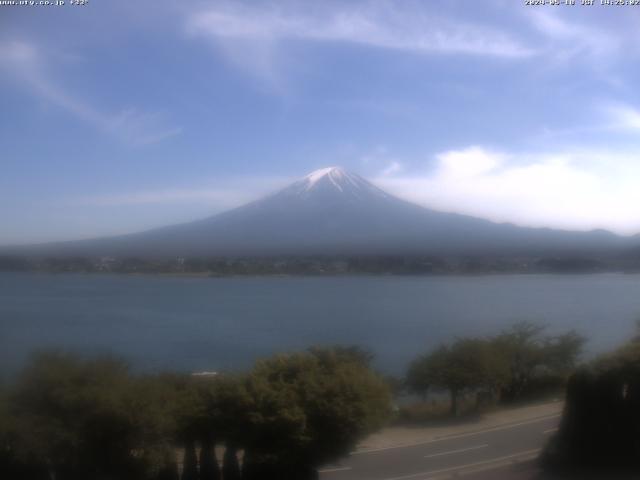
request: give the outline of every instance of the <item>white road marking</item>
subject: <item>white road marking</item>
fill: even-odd
[[[561,413],[558,413],[522,422],[516,423],[493,427],[483,430],[451,435],[435,438],[429,440],[392,446],[355,451],[350,453],[351,456],[380,452],[390,450],[410,447],[429,444],[444,441],[478,435],[491,432],[504,430],[521,426],[540,422],[554,418],[560,417]]]
[[[462,470],[483,465],[494,464],[498,464],[517,457],[523,457],[533,455],[539,453],[542,449],[532,449],[505,456],[495,458],[477,462],[435,470],[434,470],[396,477],[390,477],[383,480],[405,480],[417,478],[421,477],[421,480],[427,480],[431,477],[440,474]]]
[[[547,434],[555,432],[559,429],[557,428],[553,428],[549,429],[545,430],[544,429],[543,434]]]
[[[475,450],[487,447],[490,445],[486,444],[482,444],[484,445],[479,445],[455,450],[427,455],[423,458],[430,458],[448,455],[465,452],[468,451]]]
[[[352,467],[336,467],[334,468],[329,468],[318,470],[319,473],[328,473],[344,471],[348,471],[352,469]]]

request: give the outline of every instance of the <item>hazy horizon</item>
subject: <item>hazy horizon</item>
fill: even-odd
[[[247,200],[243,201],[222,211],[213,212],[208,215],[191,219],[179,220],[170,225],[166,223],[149,227],[143,230],[116,232],[102,236],[90,235],[72,238],[66,238],[47,240],[40,242],[33,242],[19,243],[4,245],[0,244],[0,247],[5,246],[36,245],[40,243],[54,243],[60,241],[66,241],[87,240],[97,238],[104,238],[115,237],[122,235],[133,234],[168,226],[186,224],[225,212],[254,202],[258,202],[282,191],[296,182],[305,181],[309,178],[328,169],[330,168],[323,168],[311,172],[305,176],[290,180],[274,179],[264,183],[268,185],[271,182],[278,186],[251,199],[247,194]],[[114,198],[96,199],[96,206],[102,202],[125,203],[130,202],[137,203],[135,202],[146,203],[153,199],[141,194],[138,198]],[[503,221],[479,215],[475,218],[486,219],[498,223],[509,223],[517,226],[537,228],[547,228],[547,225],[523,224],[513,221]],[[583,231],[585,232],[598,230],[598,227],[590,228],[564,228],[560,227],[556,230],[562,230],[579,232]],[[429,205],[423,205],[404,196],[394,193],[393,195],[401,199],[424,207],[430,209]],[[457,210],[435,209],[435,211],[446,213],[453,213],[466,214]],[[622,236],[632,236],[637,235],[632,233],[628,235],[620,234]],[[181,196],[179,192],[174,192],[177,197]],[[337,166],[341,171],[342,167]],[[386,189],[387,193],[391,193]]]
[[[638,38],[636,9],[580,8],[526,8],[518,2],[495,0],[477,4],[442,2],[393,4],[383,1],[303,3],[192,2],[188,5],[159,1],[91,3],[81,7],[5,8],[0,23],[0,97],[5,115],[0,119],[0,143],[4,146],[0,182],[0,246],[116,235],[204,218],[258,199],[319,168],[336,164],[363,176],[391,194],[429,208],[519,225],[572,230],[606,229],[625,236],[640,233],[640,191],[634,183],[639,174],[640,97],[633,87],[639,53],[626,47]]]

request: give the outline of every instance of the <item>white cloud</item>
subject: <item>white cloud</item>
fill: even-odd
[[[591,115],[587,117],[586,123],[578,123],[565,127],[545,127],[535,136],[530,138],[537,144],[542,144],[556,138],[563,137],[572,137],[577,141],[581,143],[596,136],[607,135],[607,143],[611,144],[620,140],[636,140],[638,131],[640,127],[640,110],[634,106],[623,102],[609,101],[605,102],[596,102]]]
[[[23,66],[25,68],[36,63],[37,55],[35,50],[31,45],[21,42],[11,41],[0,44],[0,62],[5,63],[12,63]]]
[[[420,176],[380,177],[375,180],[382,188],[417,203],[444,211],[451,211],[524,225],[576,229],[604,228],[627,234],[638,233],[640,229],[640,191],[637,187],[637,180],[640,176],[640,163],[635,155],[623,153],[602,153],[598,152],[543,154],[511,154],[495,152],[476,146],[465,149],[444,152],[437,156],[437,167],[433,173]]]
[[[605,106],[604,109],[609,116],[611,129],[630,130],[640,130],[640,110],[637,109],[629,105],[621,103],[613,103]]]
[[[596,25],[588,20],[588,16],[571,15],[565,18],[560,10],[554,12],[548,9],[538,9],[528,12],[527,16],[535,29],[543,35],[539,42],[544,44],[545,57],[548,65],[564,67],[568,65],[573,65],[577,62],[585,64],[594,71],[600,74],[601,78],[613,86],[620,86],[622,80],[611,73],[611,67],[619,61],[622,57],[632,52],[624,44],[634,44],[637,40],[635,32],[616,22],[616,28],[607,27],[605,22],[600,22]]]
[[[397,174],[403,171],[404,167],[400,162],[396,161],[392,161],[390,164],[381,171],[381,175],[387,177],[385,176],[389,176]]]
[[[466,23],[458,19],[450,19],[424,12],[422,8],[403,8],[399,3],[372,2],[356,5],[343,4],[340,8],[322,8],[321,3],[296,9],[290,4],[253,4],[249,6],[234,2],[221,2],[189,15],[187,23],[187,32],[193,35],[209,38],[227,54],[232,61],[268,78],[279,75],[280,50],[284,40],[302,40],[320,42],[344,42],[378,48],[397,50],[419,54],[456,54],[504,58],[519,58],[531,56],[535,51],[503,31],[482,24]]]
[[[102,111],[70,94],[55,81],[47,72],[47,66],[42,55],[35,46],[24,42],[12,41],[0,45],[0,71],[6,71],[19,85],[27,87],[38,96],[102,130],[113,135],[130,144],[137,145],[156,143],[166,138],[180,134],[183,129],[168,124],[161,113],[152,113],[140,112],[135,109],[128,108],[115,113],[109,113]]]
[[[481,148],[477,147],[472,147],[461,151],[448,151],[437,156],[441,166],[441,174],[454,180],[458,178],[466,178],[480,175],[492,171],[503,162],[502,156],[495,153],[487,152]]]
[[[405,168],[404,164],[395,157],[391,155],[387,146],[383,145],[377,145],[367,150],[359,155],[359,162],[366,171],[377,171],[380,176],[391,176],[401,173]]]
[[[236,3],[228,4],[221,3],[192,15],[188,22],[188,30],[193,33],[207,35],[216,38],[252,39],[260,42],[284,39],[301,39],[319,41],[335,41],[357,43],[370,46],[427,53],[465,54],[504,57],[520,57],[532,55],[533,50],[519,43],[505,33],[485,26],[444,19],[414,11],[407,11],[382,4],[370,4],[365,7],[321,12],[313,8],[302,11],[288,11],[282,8],[266,8],[246,7]]]

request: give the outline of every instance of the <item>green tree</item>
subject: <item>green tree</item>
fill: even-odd
[[[224,382],[215,377],[196,377],[172,372],[146,378],[157,400],[156,405],[162,408],[158,416],[164,419],[163,431],[169,445],[183,449],[184,453],[182,476],[184,480],[200,478],[210,480],[219,478],[220,472],[214,453],[215,439],[220,436],[222,419],[232,415],[232,411],[223,411],[219,404],[219,392]],[[196,454],[196,443],[200,446],[200,461]],[[228,401],[229,407],[234,403]]]
[[[550,468],[572,473],[577,478],[640,478],[640,396],[640,342],[633,339],[625,345],[583,366],[569,378],[563,413],[558,433],[551,438],[542,455],[543,464]]]
[[[241,473],[237,455],[237,449],[234,444],[227,442],[223,458],[222,476],[223,480],[241,480]]]
[[[371,368],[374,358],[374,354],[369,350],[356,345],[349,346],[335,345],[337,346],[323,347],[310,347],[309,352],[323,362],[333,362],[337,361],[352,362],[360,365],[366,368]]]
[[[412,391],[425,394],[427,389],[431,386],[448,390],[450,397],[450,413],[455,416],[459,414],[459,399],[462,394],[484,390],[495,390],[504,382],[507,374],[506,366],[502,358],[493,347],[491,342],[483,339],[461,338],[449,345],[442,345],[432,352],[416,359],[409,367],[406,381]]]
[[[532,379],[537,368],[544,360],[544,352],[542,346],[541,334],[544,330],[544,326],[540,326],[529,322],[519,322],[503,332],[495,338],[494,345],[497,351],[501,352],[508,365],[509,371],[508,380],[503,387],[501,394],[502,400],[513,401],[520,397]]]
[[[220,480],[221,476],[220,469],[215,452],[215,442],[211,435],[206,435],[202,440],[199,460],[200,470],[200,480]]]
[[[390,412],[390,397],[388,388],[382,379],[365,366],[360,355],[345,354],[345,349],[326,349],[314,348],[310,352],[287,355],[280,355],[258,363],[246,381],[246,388],[251,400],[249,407],[245,464],[250,476],[259,474],[261,479],[276,478],[314,478],[317,466],[348,453],[362,436],[380,427]]]
[[[150,472],[154,438],[147,435],[154,427],[143,424],[148,419],[139,415],[135,407],[136,399],[132,394],[132,383],[127,366],[121,361],[108,358],[84,360],[70,354],[50,353],[36,354],[20,378],[10,398],[10,410],[15,423],[16,434],[13,443],[16,453],[45,466],[59,480],[82,478],[142,478]]]
[[[226,446],[222,472],[225,480],[240,479],[237,455],[238,448],[244,449],[243,479],[250,479],[253,471],[260,480],[291,478],[316,478],[316,466],[348,453],[362,436],[382,425],[390,409],[390,396],[386,383],[368,368],[371,357],[363,350],[347,348],[315,348],[311,352],[277,356],[259,363],[249,375],[200,378],[172,373],[156,375],[133,376],[124,362],[108,358],[84,358],[68,354],[50,352],[36,355],[8,395],[0,395],[0,472],[2,478],[76,480],[91,478],[106,480],[177,480],[176,450],[185,447],[183,478],[217,479],[221,473],[213,451],[216,441]],[[201,447],[200,468],[196,457],[195,444]]]
[[[636,325],[635,334],[632,339],[631,342],[636,343],[640,343],[640,319],[637,319],[636,321]]]
[[[199,480],[198,465],[198,461],[196,453],[195,445],[192,439],[185,442],[185,451],[184,455],[183,464],[182,480]]]
[[[179,475],[177,463],[175,457],[175,451],[172,449],[166,449],[164,456],[160,460],[158,470],[154,476],[156,478],[153,480],[179,480]]]
[[[434,376],[431,369],[432,369],[433,364],[428,355],[421,355],[421,356],[412,361],[409,367],[405,378],[405,382],[410,392],[421,395],[423,400],[426,401],[428,390],[434,380]]]
[[[549,336],[545,338],[542,346],[543,356],[542,364],[550,371],[566,375],[573,371],[576,367],[585,342],[585,338],[573,330],[566,333],[554,336]]]
[[[13,426],[12,449],[23,463],[46,466],[48,476],[61,480],[90,478],[119,479],[176,478],[175,440],[180,424],[175,413],[179,398],[175,385],[163,376],[132,376],[126,362],[111,358],[86,358],[61,352],[42,352],[34,356],[11,389],[8,402]]]
[[[508,402],[518,400],[530,389],[533,381],[539,376],[556,376],[562,379],[566,378],[576,365],[586,339],[573,331],[555,336],[544,336],[545,327],[528,322],[520,322],[504,331],[494,339],[494,349],[501,354],[508,366],[509,372],[508,379],[503,386],[501,393],[501,400]]]
[[[251,402],[246,389],[245,376],[227,375],[223,375],[212,378],[198,378],[195,384],[203,406],[202,410],[198,409],[197,422],[200,426],[197,431],[202,445],[202,450],[200,464],[201,479],[214,480],[220,477],[220,471],[225,480],[240,480],[240,468],[237,456],[237,446],[245,443],[250,422],[250,406]],[[226,446],[221,469],[215,457],[213,449],[217,441]]]

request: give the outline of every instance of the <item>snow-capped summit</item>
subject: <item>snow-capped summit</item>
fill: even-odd
[[[328,167],[322,169],[316,170],[304,177],[302,181],[305,185],[305,190],[310,190],[322,182],[328,183],[340,191],[343,191],[350,188],[360,189],[368,183],[358,176],[350,173],[340,167]]]
[[[328,177],[332,181],[338,181],[349,174],[342,168],[335,166],[315,170],[303,178],[309,182],[309,187],[313,186],[315,183],[323,178]]]
[[[303,198],[318,197],[326,197],[330,196],[355,199],[358,198],[363,199],[371,195],[382,198],[387,197],[386,193],[358,175],[347,171],[341,167],[334,166],[320,169],[314,171],[297,181],[280,193],[286,195],[295,195]]]

